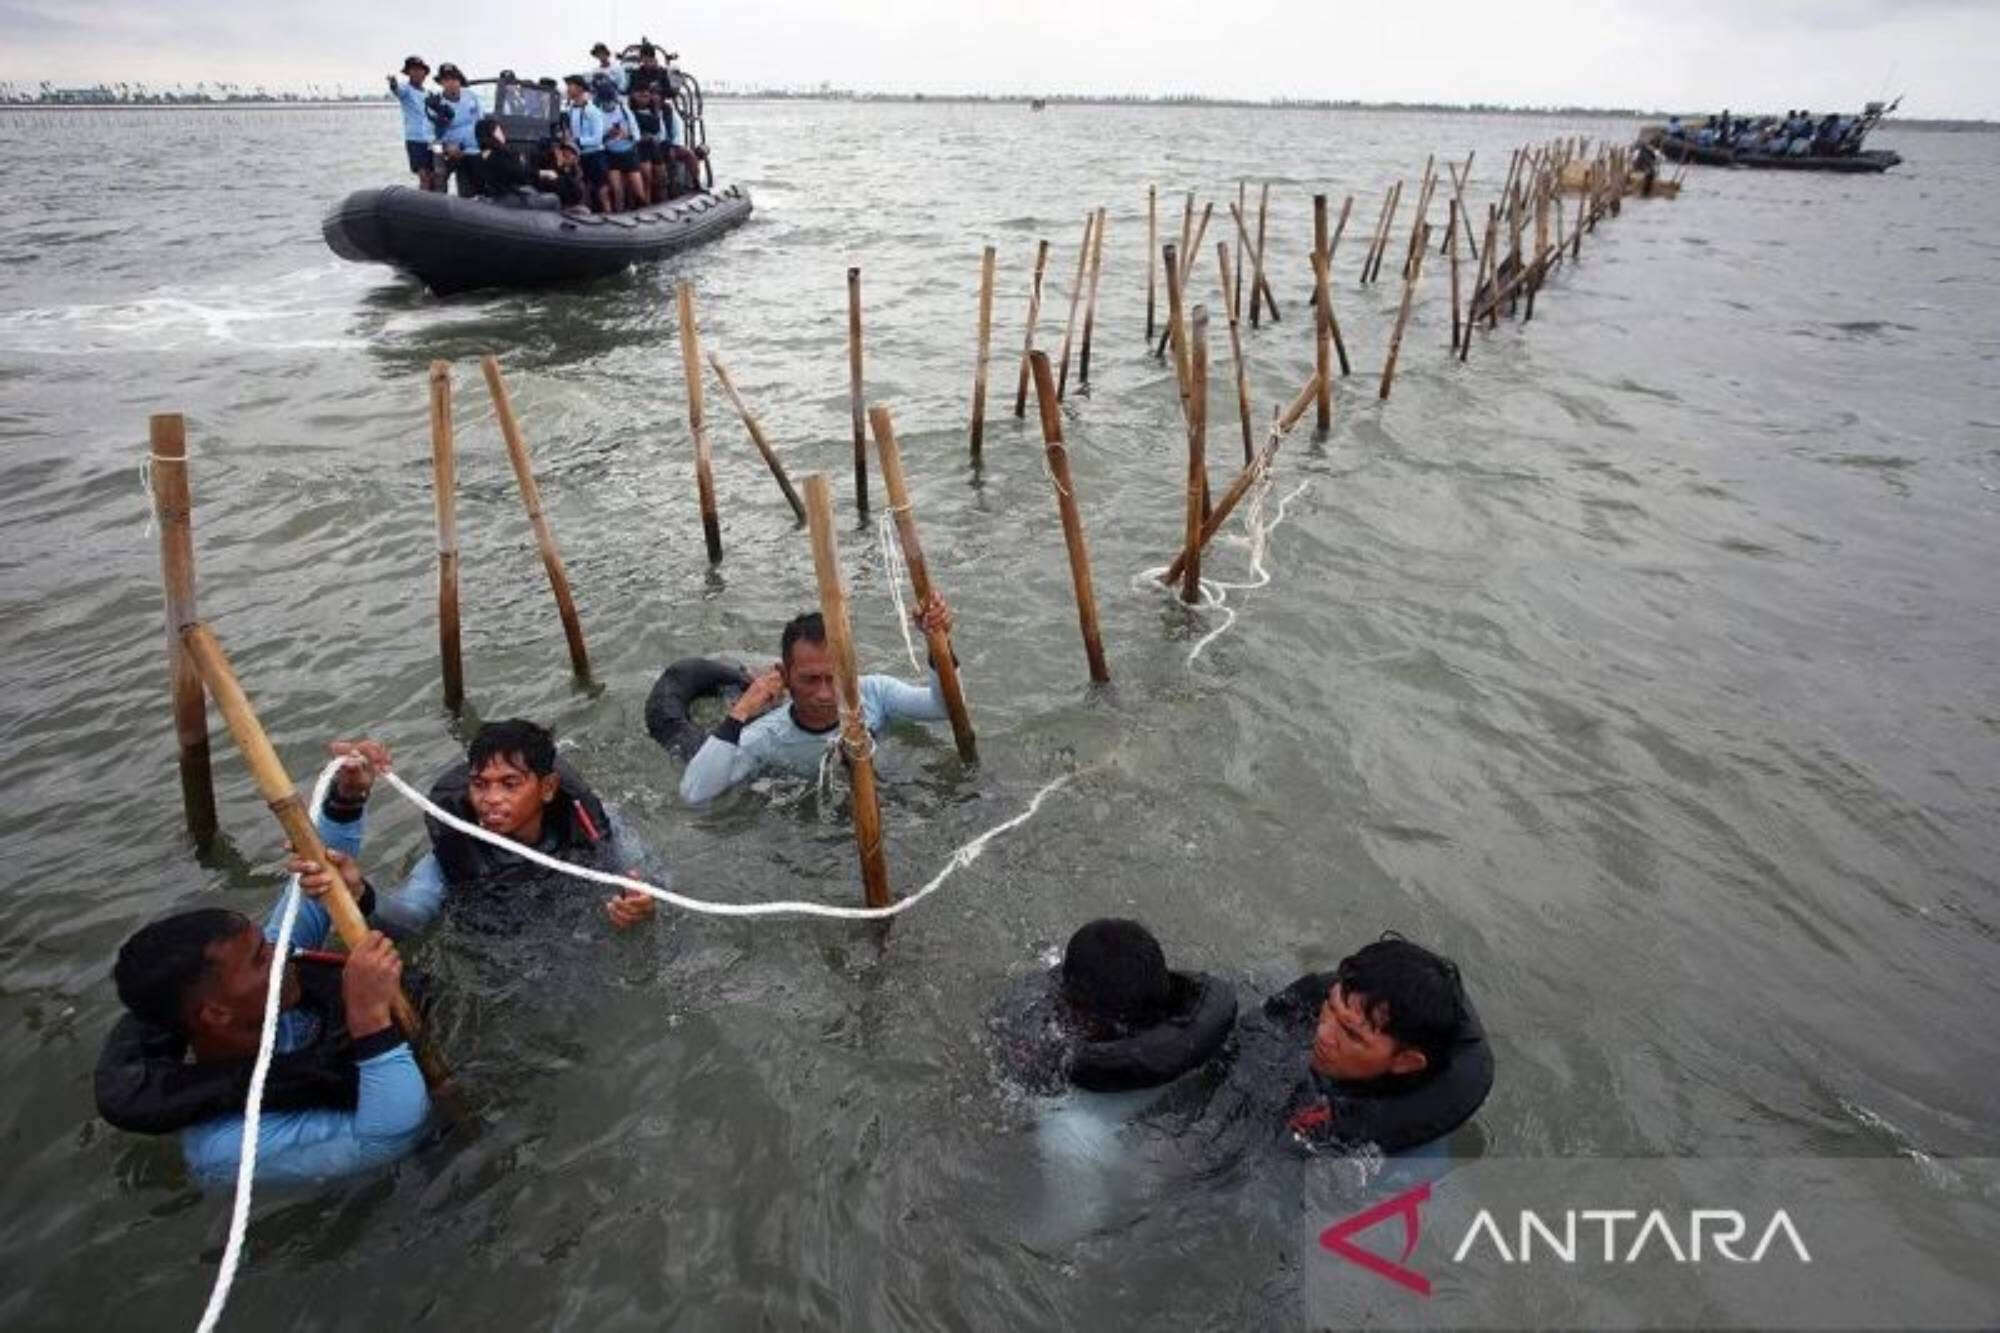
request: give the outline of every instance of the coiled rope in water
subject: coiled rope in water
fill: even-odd
[[[1263,521],[1265,501],[1274,484],[1267,466],[1255,484],[1246,517],[1252,576],[1249,581],[1236,582],[1204,578],[1199,581],[1200,598],[1197,607],[1222,611],[1225,619],[1194,644],[1186,659],[1190,668],[1212,642],[1234,626],[1238,613],[1227,605],[1227,592],[1253,590],[1270,584],[1272,576],[1265,562],[1270,536],[1283,522],[1290,503],[1311,486],[1311,480],[1303,481],[1279,500],[1275,514],[1268,524]],[[1171,566],[1165,565],[1144,570],[1134,578],[1134,587],[1147,583],[1156,588],[1167,588],[1162,577]]]

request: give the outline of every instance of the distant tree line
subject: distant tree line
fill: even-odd
[[[45,80],[33,87],[8,81],[0,83],[0,104],[50,106],[138,106],[245,103],[370,102],[389,100],[386,91],[351,92],[342,85],[307,84],[301,89],[271,89],[266,86],[201,81],[191,87],[181,84],[158,88],[139,82],[100,83],[81,87],[58,87]]]

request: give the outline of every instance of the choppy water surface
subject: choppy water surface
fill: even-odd
[[[578,913],[510,957],[444,931],[414,953],[447,982],[448,1043],[487,1124],[476,1144],[439,1144],[386,1177],[261,1206],[232,1327],[559,1327],[1264,1325],[1297,1317],[1301,1166],[1247,1157],[1197,1168],[1156,1130],[1131,1134],[1132,1169],[1081,1204],[1041,1173],[1030,1105],[996,1085],[981,1035],[991,997],[1089,915],[1140,914],[1180,962],[1268,986],[1394,926],[1459,958],[1497,1043],[1501,1080],[1480,1122],[1491,1155],[1995,1155],[1998,1058],[1993,530],[2000,465],[1999,139],[1885,133],[1911,161],[1879,180],[1697,171],[1678,203],[1632,203],[1544,293],[1535,317],[1448,363],[1444,269],[1432,260],[1391,404],[1372,396],[1399,284],[1357,289],[1360,250],[1387,182],[1476,147],[1473,196],[1483,209],[1516,142],[1629,127],[1526,120],[1258,111],[718,103],[712,122],[721,174],[754,192],[754,223],[698,255],[586,289],[442,301],[324,250],[317,219],[329,201],[400,170],[393,110],[1,116],[0,337],[7,809],[0,816],[0,1111],[8,1154],[0,1321],[13,1328],[191,1324],[212,1274],[226,1209],[186,1186],[173,1145],[115,1134],[93,1119],[88,1071],[116,1007],[106,968],[130,928],[196,900],[260,910],[275,890],[273,828],[217,728],[228,846],[204,863],[183,842],[166,707],[156,554],[139,475],[148,412],[188,414],[202,603],[301,781],[333,735],[382,735],[416,777],[444,765],[463,733],[437,702],[424,367],[456,361],[470,710],[541,717],[704,896],[859,898],[844,808],[782,786],[690,816],[639,717],[653,674],[678,655],[765,643],[814,596],[808,545],[712,391],[726,563],[704,562],[668,292],[692,279],[705,332],[798,470],[829,469],[849,513],[844,270],[864,269],[870,397],[895,406],[932,572],[954,602],[983,761],[966,769],[941,731],[883,747],[890,865],[906,890],[1060,771],[1085,775],[885,939],[836,925],[669,918],[616,940]],[[1233,193],[1238,176],[1272,181],[1271,260],[1283,322],[1244,334],[1259,419],[1311,369],[1304,277],[1312,190],[1358,196],[1335,276],[1354,361],[1331,437],[1287,446],[1269,587],[1233,596],[1242,620],[1189,668],[1186,650],[1213,624],[1131,584],[1178,542],[1183,469],[1171,373],[1142,349],[1145,188]],[[1085,209],[1111,210],[1091,388],[1067,413],[1115,683],[1089,690],[1038,432],[1007,417],[1035,239],[1054,241],[1044,339],[1058,335]],[[506,365],[578,595],[598,680],[577,687],[474,364],[490,350]],[[1001,248],[993,408],[983,472],[964,453],[979,246]],[[871,528],[842,533],[865,661],[890,670],[902,654]],[[416,856],[422,826],[383,792],[368,861],[387,880]],[[1232,404],[1218,396],[1217,476],[1234,453]],[[1213,573],[1244,578],[1241,544],[1212,557]],[[1213,294],[1215,225],[1195,273]]]

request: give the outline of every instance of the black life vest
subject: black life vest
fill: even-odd
[[[186,1060],[187,1042],[180,1034],[126,1012],[106,1035],[93,1078],[98,1113],[114,1127],[134,1133],[167,1134],[244,1109],[254,1062],[250,1059],[197,1063]],[[340,963],[302,956],[293,963],[303,991],[299,1007],[313,1010],[320,1019],[320,1033],[310,1045],[298,1051],[275,1054],[269,1068],[262,1105],[266,1110],[353,1109],[358,1102],[358,1075],[345,1022]]]
[[[535,850],[575,863],[597,866],[600,851],[611,832],[609,815],[600,799],[565,761],[558,759],[554,768],[559,781],[557,796],[544,807],[542,833]],[[426,821],[432,847],[449,884],[456,886],[484,885],[520,876],[547,873],[521,857],[448,827],[427,814]],[[433,803],[469,822],[478,822],[469,799],[469,765],[462,760],[437,779],[429,793]]]
[[[1004,1001],[992,1024],[1001,1040],[1001,1054],[1011,1076],[1038,1092],[1057,1093],[1070,1086],[1092,1092],[1120,1092],[1162,1086],[1203,1065],[1222,1050],[1236,1022],[1237,994],[1230,982],[1210,974],[1173,972],[1167,1011],[1153,1023],[1100,1037],[1087,1036],[1077,1029],[1058,993],[1059,970],[1051,969],[1020,982]]]
[[[1463,1018],[1442,1060],[1416,1075],[1387,1077],[1365,1083],[1337,1082],[1312,1073],[1304,1095],[1327,1100],[1332,1112],[1328,1130],[1330,1138],[1347,1145],[1375,1144],[1389,1154],[1410,1149],[1447,1135],[1473,1117],[1492,1089],[1495,1073],[1492,1050],[1469,998],[1462,996]],[[1308,1050],[1321,1002],[1335,980],[1330,971],[1301,979],[1266,1003],[1264,1013],[1280,1025],[1302,1053]]]

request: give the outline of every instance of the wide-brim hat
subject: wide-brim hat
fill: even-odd
[[[450,62],[444,62],[437,69],[437,75],[440,80],[448,77],[457,79],[461,82],[465,82],[465,76],[458,66]]]
[[[417,55],[409,55],[402,65],[402,71],[406,74],[413,68],[419,68],[429,73],[431,68],[428,63],[424,61],[422,57]]]

